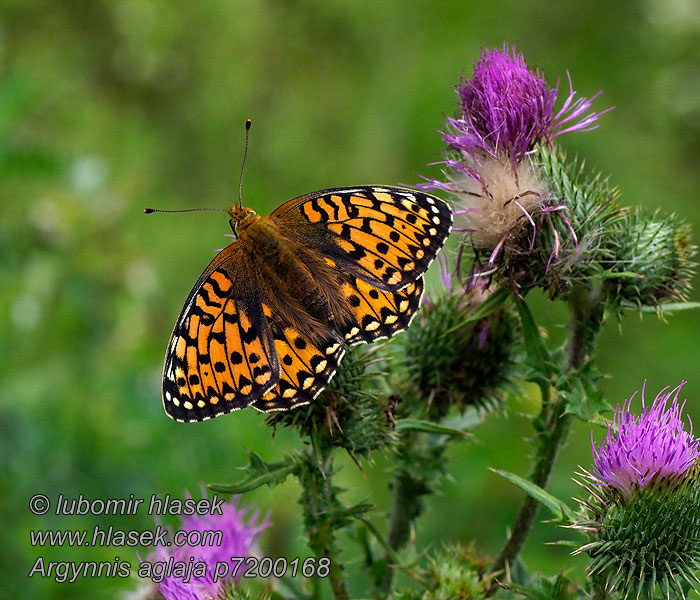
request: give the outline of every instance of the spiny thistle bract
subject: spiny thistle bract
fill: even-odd
[[[586,571],[593,580],[600,579],[607,593],[615,592],[623,599],[637,598],[654,599],[657,584],[667,599],[672,591],[685,599],[687,591],[697,580],[695,573],[700,567],[700,486],[697,469],[692,469],[685,477],[660,479],[637,491],[628,504],[620,502],[619,494],[611,494],[595,489],[595,483],[589,483],[590,498],[582,504],[587,515],[574,526],[588,531],[592,541],[578,550],[587,552],[592,557]]]
[[[460,327],[492,293],[485,283],[480,282],[466,290],[447,290],[425,305],[411,327],[403,336],[406,406],[399,406],[400,411],[410,407],[417,416],[438,420],[444,418],[453,405],[461,409],[472,406],[486,410],[499,405],[503,390],[512,383],[517,333],[517,324],[509,307],[502,306],[488,316]]]
[[[574,287],[582,285],[590,286],[592,279],[602,271],[601,262],[611,258],[612,252],[609,247],[609,239],[617,222],[622,218],[622,213],[614,204],[620,192],[598,173],[590,173],[583,162],[574,161],[568,162],[564,153],[556,148],[543,147],[530,156],[552,197],[551,204],[556,210],[541,213],[538,218],[536,239],[532,252],[526,253],[516,268],[522,271],[529,271],[529,277],[534,284],[545,288],[551,297],[560,296],[566,298]]]
[[[611,240],[613,255],[609,267],[613,272],[630,274],[616,280],[615,290],[621,299],[639,306],[645,305],[658,306],[664,302],[686,299],[690,290],[691,281],[696,265],[692,259],[697,248],[691,244],[689,226],[674,215],[662,215],[657,212],[650,214],[647,210],[637,209],[626,212]]]
[[[390,401],[385,399],[378,386],[380,380],[384,375],[378,367],[383,361],[378,353],[379,347],[360,346],[349,350],[340,368],[328,386],[316,401],[295,410],[275,413],[268,417],[267,423],[274,426],[280,425],[296,427],[303,436],[322,440],[323,445],[345,448],[351,455],[368,456],[372,451],[385,449],[395,444],[396,436],[393,430],[393,419],[390,413]]]
[[[645,407],[642,389],[642,413],[638,417],[629,412],[631,399],[616,409],[615,418],[599,448],[593,443],[594,465],[590,471],[584,471],[582,485],[589,493],[589,498],[580,502],[583,509],[581,517],[572,527],[587,532],[590,542],[578,549],[578,553],[587,552],[591,558],[587,571],[594,585],[608,594],[614,594],[621,598],[654,598],[656,587],[668,598],[672,592],[683,598],[698,579],[694,573],[700,566],[700,515],[699,440],[685,431],[681,416],[683,406],[676,401],[684,382],[668,393],[666,387],[659,393],[651,407]]]
[[[239,586],[231,584],[225,586],[223,594],[215,600],[273,600],[273,597],[271,593],[263,589],[243,589]]]

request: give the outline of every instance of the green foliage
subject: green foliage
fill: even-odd
[[[505,588],[515,591],[521,596],[530,600],[570,600],[583,599],[588,597],[582,589],[576,584],[560,573],[550,578],[540,575],[535,577],[528,587],[524,585],[508,584]]]
[[[494,470],[494,472],[515,484],[541,504],[547,507],[552,513],[555,520],[561,523],[569,523],[574,517],[574,513],[565,502],[553,496],[540,487],[525,479],[515,474],[509,472],[498,470]]]
[[[298,471],[300,459],[295,456],[289,456],[283,461],[272,464],[267,463],[256,453],[250,451],[249,458],[249,464],[241,470],[246,471],[246,477],[241,481],[235,484],[209,484],[208,488],[216,492],[231,494],[239,494],[253,490],[264,485],[273,486],[284,482],[288,476]]]

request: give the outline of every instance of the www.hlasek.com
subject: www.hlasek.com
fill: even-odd
[[[139,577],[151,579],[157,583],[168,577],[175,577],[187,582],[193,577],[205,577],[209,568],[214,581],[240,575],[244,577],[270,576],[282,577],[291,567],[291,576],[295,577],[298,573],[305,577],[326,577],[331,561],[323,558],[317,560],[313,558],[288,560],[283,558],[232,557],[215,565],[209,565],[192,557],[185,561],[179,561],[161,550],[175,546],[202,547],[221,546],[223,533],[218,530],[179,530],[172,532],[158,524],[153,530],[123,530],[110,526],[85,529],[38,529],[30,531],[30,542],[33,547],[106,547],[124,548],[141,546],[159,549],[157,559],[164,558],[168,560],[140,560],[137,573]],[[65,498],[60,494],[53,505],[47,495],[37,494],[30,499],[29,508],[34,515],[40,516],[49,513],[62,516],[91,515],[136,515],[140,509],[147,509],[148,515],[222,515],[224,500],[215,495],[210,499],[195,500],[190,498],[182,499],[153,495],[148,502],[133,495],[120,499],[87,499],[81,495],[77,498]],[[49,578],[61,583],[87,578],[115,577],[126,578],[132,574],[132,564],[115,556],[113,561],[47,561],[39,555],[28,573],[28,577]]]

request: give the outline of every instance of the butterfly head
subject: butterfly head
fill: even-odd
[[[240,232],[244,230],[255,220],[259,217],[255,211],[240,204],[234,204],[228,211],[231,217],[229,222],[232,229],[236,234],[240,234]]]

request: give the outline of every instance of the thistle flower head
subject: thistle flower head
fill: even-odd
[[[186,563],[192,559],[206,564],[206,574],[194,572],[189,580],[174,575],[164,577],[157,587],[165,600],[209,600],[221,597],[225,585],[231,582],[231,578],[225,576],[215,583],[214,574],[216,565],[221,562],[230,563],[232,557],[245,557],[251,555],[258,536],[269,524],[268,518],[260,520],[259,512],[255,511],[248,516],[249,509],[239,506],[237,497],[222,505],[222,514],[213,514],[190,516],[181,523],[180,530],[186,532],[222,532],[219,541],[212,537],[210,545],[185,546],[171,546],[173,550],[158,548],[158,561],[166,561],[170,559]]]
[[[617,280],[616,293],[625,301],[639,306],[644,305],[658,306],[664,302],[687,299],[690,289],[690,283],[696,267],[693,257],[697,248],[691,243],[690,230],[687,224],[674,215],[662,215],[642,210],[625,211],[619,226],[611,237],[612,257],[603,263],[611,271],[628,275]]]
[[[593,444],[594,465],[590,472],[582,472],[590,498],[580,501],[584,511],[573,527],[586,532],[590,541],[575,552],[590,555],[587,573],[607,597],[649,599],[659,597],[656,588],[660,587],[664,597],[670,597],[672,592],[679,597],[686,597],[687,587],[698,581],[695,572],[700,566],[700,479],[698,475],[698,440],[693,438],[691,430],[685,431],[682,416],[683,405],[678,403],[678,395],[685,381],[672,390],[663,389],[649,408],[643,401],[641,414],[637,416],[630,414],[630,400],[617,409],[606,437],[598,448]]]
[[[569,77],[569,94],[558,113],[553,114],[558,92],[558,85],[554,88],[550,87],[539,70],[533,70],[528,67],[522,54],[504,43],[503,48],[490,51],[486,47],[475,64],[472,80],[464,79],[455,87],[460,99],[457,117],[447,119],[447,129],[443,137],[449,148],[471,155],[483,153],[495,155],[508,154],[514,165],[525,157],[526,153],[541,142],[549,143],[557,136],[570,131],[586,131],[597,127],[596,122],[601,113],[589,112],[593,99],[577,98]]]
[[[402,366],[408,388],[404,396],[406,402],[402,409],[415,410],[418,415],[437,421],[445,417],[454,405],[463,410],[471,406],[484,411],[499,406],[503,390],[512,386],[517,330],[513,314],[504,304],[480,318],[474,318],[475,313],[497,292],[497,288],[488,284],[483,278],[470,277],[465,284],[460,284],[458,278],[449,272],[443,259],[441,269],[444,288],[438,293],[431,293],[422,311],[401,340],[404,347]],[[426,406],[425,398],[430,399]]]
[[[522,54],[504,44],[503,50],[483,50],[481,57],[476,61],[472,80],[464,79],[455,87],[459,97],[459,110],[456,118],[447,118],[448,131],[443,138],[451,148],[472,155],[480,151],[493,154],[505,151],[511,153],[520,160],[531,146],[538,141],[551,135],[553,111],[557,93],[555,89],[549,88],[539,71],[532,72],[527,65]]]
[[[680,476],[692,466],[700,455],[700,440],[692,437],[692,424],[686,432],[681,415],[684,405],[678,403],[678,395],[686,381],[670,391],[666,387],[658,394],[650,407],[646,406],[644,399],[645,383],[642,389],[642,412],[638,417],[630,412],[630,406],[636,391],[624,405],[616,407],[613,421],[608,427],[607,435],[598,448],[593,441],[593,475],[603,483],[620,491],[625,498],[630,498],[637,490],[646,486],[654,479],[658,480]]]

